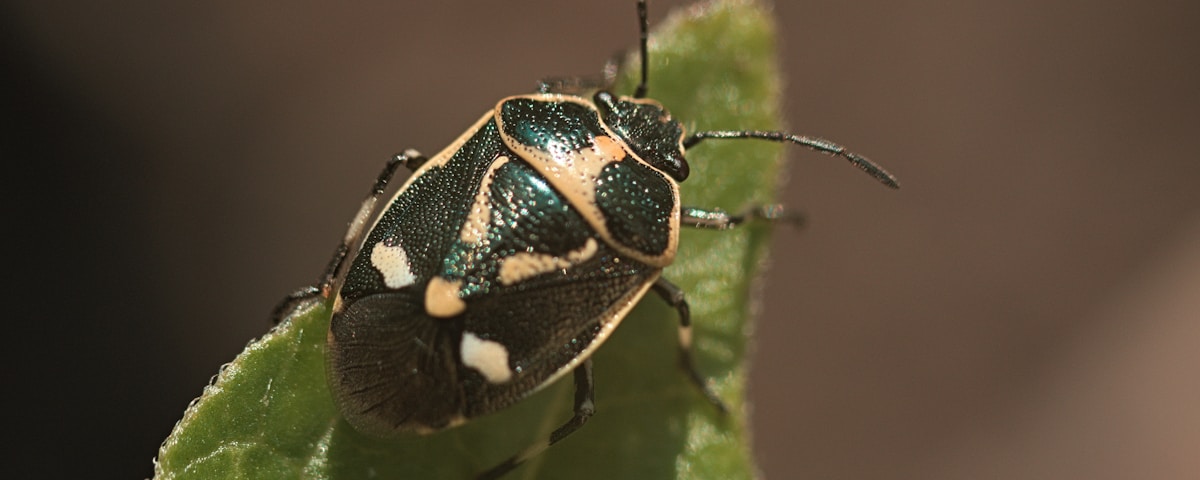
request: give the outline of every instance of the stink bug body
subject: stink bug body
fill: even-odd
[[[441,430],[505,408],[569,373],[576,383],[574,414],[545,441],[518,453],[483,475],[496,477],[580,428],[594,412],[590,357],[646,293],[652,290],[678,311],[680,325],[679,345],[684,371],[718,409],[725,408],[691,364],[689,310],[682,291],[660,275],[675,257],[680,227],[729,228],[752,216],[773,216],[762,209],[740,216],[707,209],[681,206],[678,185],[690,175],[684,151],[705,139],[748,138],[794,143],[843,157],[893,188],[896,181],[879,167],[833,143],[775,131],[703,131],[687,134],[662,105],[646,97],[646,9],[644,0],[638,2],[641,33],[641,82],[632,96],[618,96],[603,88],[593,93],[586,82],[547,82],[538,93],[502,98],[451,145],[429,159],[411,149],[389,161],[353,221],[321,281],[293,297],[320,295],[334,299],[326,353],[329,386],[342,416],[359,431],[382,435],[405,431],[424,433]],[[394,173],[402,165],[414,172],[385,205],[378,203]]]

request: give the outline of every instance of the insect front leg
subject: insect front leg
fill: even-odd
[[[770,205],[760,205],[747,209],[740,214],[731,214],[719,209],[705,209],[685,206],[681,207],[680,220],[682,225],[699,228],[729,229],[749,221],[759,220],[778,221],[789,223],[796,227],[801,227],[805,223],[803,215],[786,210],[782,205],[772,204]]]
[[[549,77],[541,79],[537,85],[537,93],[552,93],[572,95],[586,95],[597,90],[608,90],[612,88],[616,81],[620,71],[620,65],[625,53],[621,52],[614,55],[606,62],[602,72],[598,75],[582,76]]]
[[[557,93],[575,95],[583,95],[596,90],[609,90],[615,85],[620,73],[625,57],[625,52],[621,51],[614,54],[607,60],[599,78],[595,77],[555,77],[545,78],[538,82],[537,93]],[[644,0],[638,2],[640,38],[639,48],[641,64],[641,78],[635,92],[635,98],[644,98],[646,93],[648,51],[647,47],[648,31],[647,8]]]
[[[548,439],[531,446],[478,476],[479,480],[499,478],[527,460],[536,456],[552,445],[560,441],[584,425],[595,412],[592,362],[590,358],[574,369],[575,392],[574,399],[574,416],[565,423],[552,432]]]
[[[300,303],[318,297],[328,297],[334,289],[334,285],[352,248],[359,243],[366,231],[370,219],[374,217],[378,209],[379,198],[383,195],[399,166],[404,166],[411,171],[420,167],[428,159],[415,149],[409,149],[395,155],[388,160],[350,224],[347,231],[321,276],[316,284],[303,287],[286,296],[272,311],[271,317],[274,323],[279,323],[283,317]]]
[[[607,89],[612,85],[606,75],[602,76],[593,76],[577,77],[573,76],[563,77],[550,77],[541,79],[537,85],[537,93],[550,93],[572,95],[582,95],[596,90]]]
[[[709,402],[723,414],[727,413],[728,409],[722,400],[710,387],[705,378],[701,376],[695,367],[692,351],[692,334],[690,314],[690,310],[683,291],[676,285],[660,277],[652,287],[653,291],[671,306],[677,310],[680,322],[679,333],[680,361],[683,369],[693,384],[699,388]]]

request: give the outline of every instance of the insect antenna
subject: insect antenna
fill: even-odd
[[[696,132],[684,139],[683,145],[686,150],[706,139],[759,139],[785,143],[792,143],[804,146],[817,151],[844,158],[885,185],[892,188],[899,188],[898,182],[894,176],[883,168],[865,157],[849,151],[843,146],[823,139],[774,131],[750,131],[706,131]]]
[[[647,5],[645,0],[639,0],[637,5],[639,21],[639,38],[640,42],[639,47],[640,51],[641,75],[640,82],[636,88],[633,98],[645,98],[647,91],[648,69],[648,18]]]

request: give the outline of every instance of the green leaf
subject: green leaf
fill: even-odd
[[[663,274],[687,292],[693,316],[697,366],[733,411],[720,416],[680,371],[676,355],[678,316],[653,295],[637,307],[594,357],[597,413],[585,427],[510,474],[510,478],[634,479],[713,478],[755,478],[746,417],[746,347],[752,303],[751,286],[764,260],[769,227],[760,223],[726,231],[684,231],[676,263]],[[162,447],[156,462],[156,479],[365,478],[468,478],[546,436],[572,415],[571,375],[507,410],[433,435],[381,440],[360,435],[339,418],[325,383],[323,350],[330,313],[326,304],[313,301],[243,351],[188,409]],[[707,2],[673,14],[651,33],[650,97],[660,101],[693,132],[699,129],[778,129],[779,82],[774,47],[774,28],[767,8],[748,0]],[[769,142],[708,140],[687,153],[693,174],[681,187],[684,205],[735,210],[771,200],[780,172],[780,146]],[[632,92],[637,65],[631,62],[617,92]]]

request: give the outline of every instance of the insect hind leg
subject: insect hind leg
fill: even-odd
[[[557,443],[582,427],[595,412],[594,395],[594,387],[591,358],[589,358],[574,370],[575,391],[574,400],[574,414],[572,418],[552,432],[546,440],[533,445],[507,459],[498,465],[479,475],[477,479],[493,479],[498,478],[520,465],[527,460],[538,455],[547,448]]]
[[[426,157],[414,149],[408,149],[389,158],[351,222],[347,231],[321,276],[316,284],[303,287],[291,293],[278,303],[272,311],[271,320],[277,324],[300,304],[318,297],[328,297],[335,289],[335,283],[339,279],[348,256],[352,248],[359,243],[367,229],[369,220],[373,218],[378,209],[379,200],[384,193],[399,167],[403,166],[413,172],[427,161]]]
[[[679,356],[682,368],[689,379],[701,392],[709,402],[723,414],[728,413],[728,408],[720,398],[711,388],[705,378],[696,370],[692,352],[692,333],[689,307],[682,289],[670,282],[660,277],[652,287],[653,291],[678,312],[680,318],[679,337]]]

